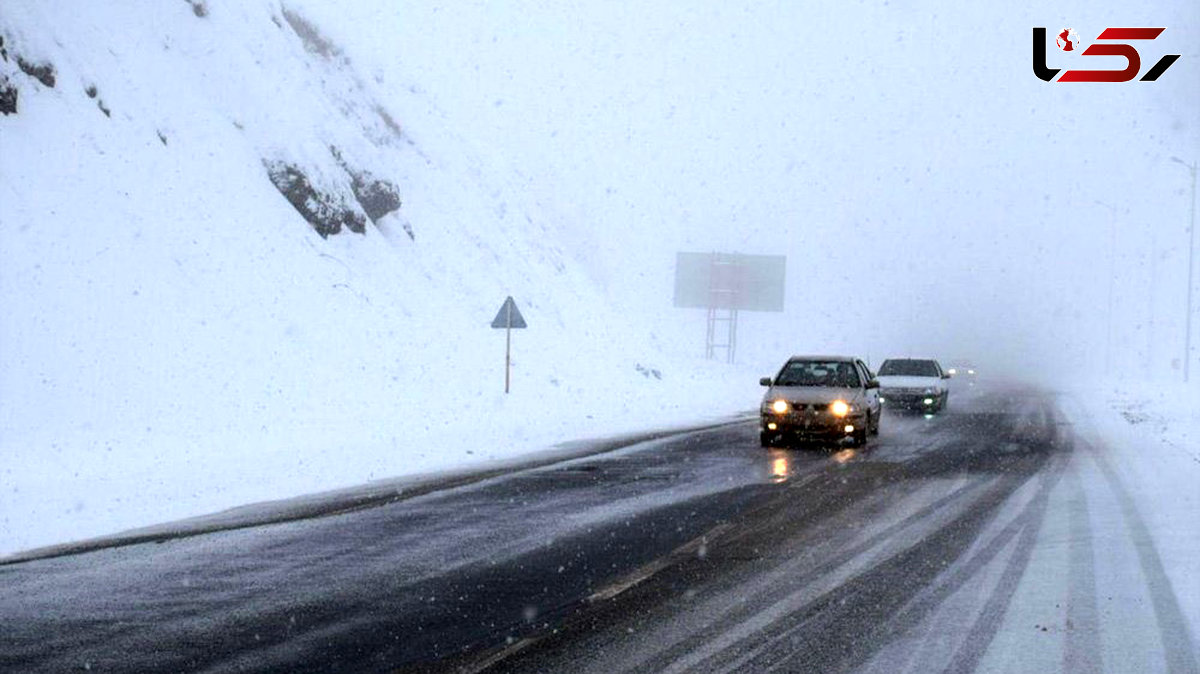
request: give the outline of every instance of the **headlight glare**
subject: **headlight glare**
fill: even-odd
[[[775,401],[771,404],[771,408],[775,413],[782,414],[788,411],[788,403],[784,400],[780,399]]]
[[[835,416],[842,417],[846,416],[850,411],[850,406],[845,401],[839,400],[835,400],[830,405],[830,410]]]

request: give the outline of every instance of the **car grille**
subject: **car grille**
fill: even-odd
[[[883,395],[910,395],[917,396],[924,395],[925,389],[921,388],[889,388],[882,391]]]
[[[829,408],[829,403],[817,403],[813,404],[795,403],[789,403],[791,407],[794,411],[803,411],[807,410],[818,411],[823,411]]]

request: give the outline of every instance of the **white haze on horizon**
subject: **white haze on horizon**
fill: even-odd
[[[1189,174],[1169,157],[1199,161],[1200,3],[1159,2],[1130,7],[1109,1],[990,7],[925,1],[902,6],[875,4],[792,6],[613,3],[456,3],[451,7],[407,6],[388,15],[361,8],[309,8],[335,30],[375,36],[347,47],[389,85],[418,82],[472,142],[522,173],[531,191],[570,216],[579,257],[617,303],[654,318],[652,328],[696,335],[679,349],[702,349],[703,312],[671,309],[673,263],[676,250],[787,254],[789,273],[785,314],[742,315],[739,360],[765,366],[793,351],[853,350],[878,360],[896,352],[970,358],[1019,373],[1177,377],[1182,347]],[[1140,43],[1144,72],[1164,53],[1184,55],[1157,83],[1047,84],[1032,75],[1030,40],[1033,26],[1074,27],[1086,42],[1107,26],[1167,26],[1153,43]],[[1050,67],[1118,68],[1120,58],[1068,55],[1050,46]],[[450,72],[472,88],[438,89]]]

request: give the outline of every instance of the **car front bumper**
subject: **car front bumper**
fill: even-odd
[[[941,403],[943,392],[929,394],[922,392],[887,390],[880,390],[880,402],[883,406],[891,408],[898,408],[915,410],[936,408]]]
[[[803,411],[782,414],[768,413],[760,413],[760,429],[763,433],[795,436],[803,438],[822,439],[837,439],[853,437],[856,432],[865,429],[866,419],[864,414],[850,414],[844,417],[837,417],[828,412],[815,413]]]

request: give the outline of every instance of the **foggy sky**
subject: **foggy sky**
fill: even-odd
[[[854,351],[878,359],[902,352],[964,357],[1020,371],[1175,375],[1182,347],[1190,184],[1187,170],[1169,157],[1200,161],[1200,54],[1200,3],[1186,2],[1123,3],[1074,2],[978,7],[973,3],[722,3],[698,9],[694,3],[496,3],[407,6],[388,16],[329,12],[328,22],[371,24],[376,41],[348,47],[389,83],[418,83],[464,137],[525,176],[530,194],[555,205],[587,269],[607,288],[612,301],[657,317],[657,329],[681,329],[680,349],[698,349],[703,341],[703,313],[671,309],[672,268],[676,250],[787,254],[790,263],[784,314],[742,316],[741,358],[766,364],[798,351]],[[1160,39],[1140,45],[1144,71],[1166,52],[1184,56],[1156,83],[1092,84],[1043,83],[1031,73],[1031,30],[1075,28],[1085,45],[1108,26],[1166,26]],[[1123,59],[1067,54],[1049,45],[1051,68],[1120,68]],[[439,89],[438,81],[461,78],[475,73],[471,89]]]

